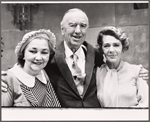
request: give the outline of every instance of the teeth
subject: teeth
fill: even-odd
[[[79,36],[72,36],[75,38],[82,38]]]
[[[73,38],[80,39],[80,37],[79,37],[75,37]]]
[[[41,63],[35,63],[34,61],[34,64],[39,65],[43,64]]]

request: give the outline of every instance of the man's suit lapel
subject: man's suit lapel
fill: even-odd
[[[92,46],[85,42],[83,44],[85,45],[87,49],[86,56],[86,61],[85,68],[86,76],[84,89],[83,96],[84,96],[87,90],[90,83],[93,72],[94,63],[95,55],[95,51]]]
[[[65,58],[65,54],[64,43],[62,42],[58,47],[55,52],[55,56],[56,62],[60,71],[64,78],[74,91],[78,94],[78,92],[74,82],[72,76],[71,72],[66,62]]]

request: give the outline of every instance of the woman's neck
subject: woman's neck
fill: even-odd
[[[23,72],[25,72],[30,75],[36,77],[39,73],[40,71],[37,72],[29,70],[28,68],[24,67],[21,68],[25,71]]]
[[[114,62],[110,62],[106,61],[106,63],[110,70],[111,69],[118,69],[118,68],[120,64],[121,60],[119,62],[115,62],[114,64]]]

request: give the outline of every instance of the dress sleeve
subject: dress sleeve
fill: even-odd
[[[11,76],[9,72],[8,71],[6,76],[2,76],[2,78],[4,81],[8,86],[7,92],[2,92],[1,95],[2,100],[1,103],[2,101],[1,105],[4,106],[13,106],[13,87],[12,82],[13,78]]]
[[[138,106],[141,107],[148,107],[148,103],[149,105],[148,100],[149,99],[148,96],[149,90],[148,89],[148,85],[146,81],[139,77],[137,79],[137,92]]]
[[[148,93],[149,93],[147,81],[145,80],[142,79],[144,78],[139,77],[140,66],[137,67],[139,68],[135,71],[139,71],[137,73],[137,95],[138,105],[136,106],[141,107],[148,107],[148,103],[149,105],[148,101],[149,97]]]

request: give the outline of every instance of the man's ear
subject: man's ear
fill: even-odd
[[[61,34],[64,35],[65,33],[65,28],[61,26]]]

